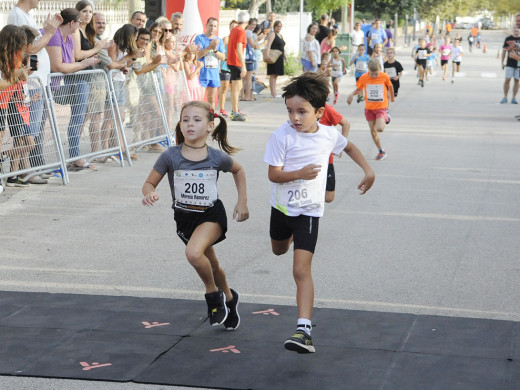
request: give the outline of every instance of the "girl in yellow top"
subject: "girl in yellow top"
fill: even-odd
[[[381,64],[378,59],[371,59],[368,63],[368,72],[362,75],[358,80],[356,84],[356,89],[347,97],[347,104],[351,104],[354,96],[364,91],[365,101],[365,116],[368,122],[373,140],[377,147],[379,152],[375,160],[383,160],[388,155],[381,144],[378,133],[383,132],[388,119],[388,104],[389,100],[394,102],[394,93],[392,84],[388,75],[382,71]]]

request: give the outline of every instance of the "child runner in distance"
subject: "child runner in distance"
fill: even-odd
[[[378,43],[374,45],[373,51],[370,57],[371,59],[375,59],[379,60],[382,69],[385,61],[383,54],[383,45],[379,43]]]
[[[297,330],[284,344],[286,349],[303,353],[315,352],[311,336],[311,322],[314,297],[314,288],[311,270],[312,261],[318,234],[319,218],[323,215],[324,207],[327,163],[330,153],[338,154],[344,151],[363,169],[365,175],[358,187],[362,195],[370,189],[375,179],[375,174],[357,147],[340,134],[335,128],[322,125],[317,122],[324,112],[329,89],[328,81],[317,73],[307,72],[291,80],[284,88],[283,96],[288,112],[289,120],[272,134],[267,143],[264,160],[269,165],[268,176],[271,183],[271,207],[270,234],[273,253],[277,255],[285,254],[294,241],[293,276],[296,283],[296,298],[298,310]]]
[[[331,74],[330,69],[329,63],[330,61],[330,54],[329,52],[326,52],[322,53],[320,66],[318,68],[317,73],[322,75],[328,79],[329,79]]]
[[[453,84],[455,80],[455,72],[460,72],[460,67],[461,59],[464,53],[464,49],[460,46],[460,42],[457,40],[455,40],[451,49],[452,51],[452,76],[451,83]]]
[[[246,180],[243,168],[228,155],[238,151],[228,144],[226,122],[224,118],[216,114],[208,103],[197,101],[192,101],[183,105],[180,115],[180,120],[175,131],[178,145],[171,147],[161,154],[142,188],[143,197],[143,205],[152,206],[159,198],[155,188],[167,173],[173,200],[174,218],[177,225],[177,234],[186,245],[185,253],[188,261],[195,269],[205,286],[206,290],[205,298],[208,306],[208,315],[212,327],[223,323],[227,330],[237,329],[241,321],[238,312],[239,293],[228,287],[225,274],[219,263],[212,245],[224,240],[227,229],[227,218],[223,203],[218,197],[217,188],[217,180],[220,171],[233,173],[238,193],[238,200],[233,212],[233,218],[239,222],[247,220],[249,216],[247,205]],[[210,134],[222,150],[215,149],[206,145],[206,139]],[[215,127],[214,120],[218,116],[219,124]]]
[[[367,72],[368,67],[368,63],[370,58],[365,52],[365,44],[359,44],[357,54],[351,59],[350,65],[354,64],[355,69],[355,73],[354,73],[356,81],[357,82],[361,76]],[[363,100],[363,91],[358,95],[357,104]]]
[[[350,127],[350,123],[329,104],[326,104],[324,112],[319,121],[322,124],[326,126],[334,126],[341,125],[341,133],[346,139],[349,133]],[[329,157],[329,162],[327,172],[327,177],[325,197],[325,202],[330,203],[334,200],[335,194],[335,171],[333,163],[334,159],[334,155],[331,153]]]
[[[443,76],[442,81],[446,80],[447,73],[448,69],[448,64],[451,57],[452,52],[450,42],[451,41],[450,37],[446,37],[443,45],[441,45],[439,49],[441,58],[441,60],[440,64],[443,71]]]
[[[402,65],[395,59],[395,49],[391,47],[386,49],[387,60],[384,64],[384,71],[390,78],[393,88],[394,93],[394,97],[397,97],[400,86],[400,79],[402,75],[403,69]]]
[[[419,41],[419,46],[416,50],[415,54],[415,58],[418,68],[419,80],[418,85],[424,88],[424,80],[426,71],[427,63],[427,59],[431,56],[431,52],[430,48],[426,47],[426,40],[422,38]]]
[[[341,51],[338,47],[334,47],[330,50],[332,57],[330,61],[331,73],[334,95],[334,99],[333,104],[336,104],[339,96],[339,84],[343,75],[346,74],[346,64],[344,58],[340,57]]]
[[[354,96],[364,90],[365,92],[365,116],[370,128],[372,138],[378,149],[378,154],[375,160],[382,160],[386,158],[387,154],[382,145],[379,138],[378,133],[383,132],[388,119],[387,116],[388,100],[394,102],[394,96],[393,87],[391,82],[389,76],[381,71],[381,63],[376,59],[370,59],[368,66],[368,73],[361,76],[356,85],[356,89],[348,96],[347,102],[350,106]]]

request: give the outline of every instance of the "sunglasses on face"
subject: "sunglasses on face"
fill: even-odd
[[[168,32],[173,33],[174,31],[174,29],[163,29],[164,32]]]

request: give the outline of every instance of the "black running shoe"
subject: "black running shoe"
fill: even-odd
[[[312,338],[305,332],[301,330],[297,330],[290,338],[285,341],[284,345],[287,350],[294,351],[304,354],[305,353],[314,353],[315,349],[312,343]]]
[[[240,324],[240,317],[238,312],[239,298],[239,294],[235,290],[231,289],[230,290],[233,296],[232,300],[225,303],[229,311],[228,316],[224,323],[225,328],[230,331],[234,330],[238,328]]]
[[[228,309],[225,303],[225,296],[222,291],[219,290],[215,292],[205,294],[205,298],[208,306],[208,316],[210,321],[210,325],[215,326],[222,324],[227,319],[228,315]]]

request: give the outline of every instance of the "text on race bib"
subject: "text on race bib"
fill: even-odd
[[[395,67],[391,67],[389,68],[385,68],[385,73],[387,73],[390,78],[396,77],[397,76],[397,72]]]
[[[218,59],[214,53],[208,53],[204,58],[204,60],[205,68],[210,69],[214,68],[218,68],[219,64],[219,60]]]
[[[174,170],[175,208],[181,208],[198,210],[202,207],[212,207],[218,198],[217,185],[217,179],[218,175],[216,170]]]
[[[384,85],[382,84],[367,84],[366,87],[366,97],[367,101],[372,102],[383,102],[384,100]]]
[[[367,62],[358,60],[356,63],[356,70],[362,72],[366,70],[367,68]]]
[[[285,183],[276,183],[276,208],[287,214],[286,210],[287,206],[294,208],[298,208],[308,210],[318,208],[322,206],[324,201],[323,195],[324,197],[323,191],[318,180],[298,180]]]

